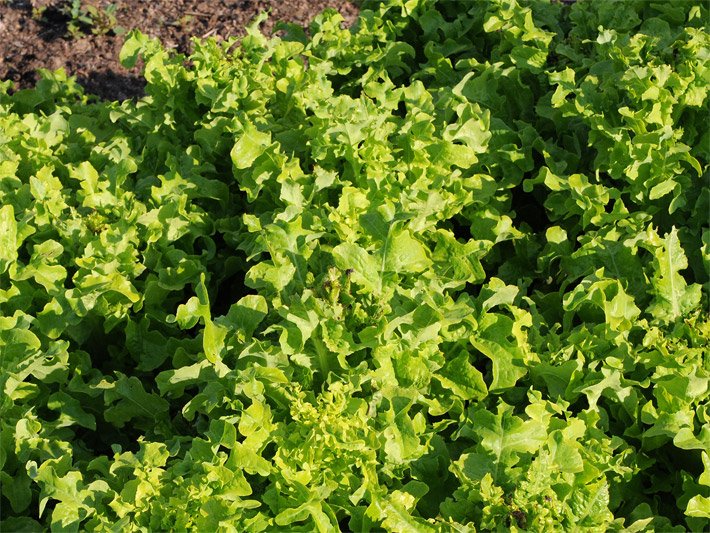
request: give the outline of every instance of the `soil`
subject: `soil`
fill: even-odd
[[[270,17],[261,28],[269,34],[277,21],[286,21],[306,26],[314,16],[329,7],[338,9],[348,26],[355,21],[358,11],[356,5],[346,0],[115,0],[111,2],[100,0],[0,0],[0,80],[13,80],[16,89],[32,87],[38,79],[37,68],[54,69],[63,68],[77,79],[87,92],[109,100],[121,100],[142,95],[144,86],[139,69],[127,70],[120,65],[118,57],[124,38],[122,31],[137,28],[151,37],[159,37],[165,46],[181,53],[190,53],[192,37],[213,37],[219,40],[244,34],[244,27],[261,11],[270,11]],[[87,15],[88,22],[82,22],[78,15]],[[71,13],[72,6],[84,10]]]

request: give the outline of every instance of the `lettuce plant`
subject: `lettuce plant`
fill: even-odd
[[[705,2],[487,0],[467,3],[438,0],[365,1],[357,25],[347,30],[336,11],[325,11],[308,29],[283,24],[275,37],[261,35],[258,18],[241,41],[197,41],[191,57],[176,55],[137,31],[129,34],[120,56],[127,68],[142,60],[147,95],[138,101],[96,102],[62,72],[45,72],[36,89],[13,92],[10,82],[0,84],[0,472],[3,531],[654,531],[707,530],[710,516],[710,455],[708,277],[710,266],[707,93],[710,46]]]

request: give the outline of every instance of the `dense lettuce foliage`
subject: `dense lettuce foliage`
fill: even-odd
[[[143,60],[148,95],[137,102],[96,102],[62,72],[46,73],[35,89],[12,93],[9,81],[0,85],[0,441],[2,530],[195,531],[472,531],[476,530],[675,531],[708,529],[710,514],[710,448],[708,278],[710,259],[707,87],[710,81],[706,2],[608,2],[390,0],[365,3],[356,27],[343,30],[339,14],[328,11],[314,20],[308,32],[284,25],[278,37],[265,38],[255,23],[241,42],[197,42],[190,58],[173,54],[138,32],[130,35],[121,54],[126,66]]]

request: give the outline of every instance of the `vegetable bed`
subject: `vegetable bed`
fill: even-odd
[[[632,531],[701,531],[710,528],[709,285],[710,257],[707,87],[710,82],[707,2],[489,0],[485,1],[366,0],[354,29],[342,28],[340,14],[327,10],[304,29],[284,24],[278,37],[262,36],[259,17],[242,40],[196,42],[191,57],[176,55],[137,31],[129,34],[120,57],[126,67],[143,62],[147,96],[138,101],[97,102],[61,71],[45,73],[35,89],[13,92],[10,82],[0,82],[0,449],[2,531]]]

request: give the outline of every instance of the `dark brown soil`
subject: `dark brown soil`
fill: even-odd
[[[270,11],[270,18],[264,25],[264,30],[270,33],[276,21],[282,20],[307,26],[312,18],[327,7],[336,8],[343,16],[347,24],[352,24],[357,16],[357,6],[346,0],[113,0],[116,7],[114,19],[93,17],[91,24],[74,25],[74,34],[70,33],[72,18],[69,12],[73,0],[0,0],[0,80],[13,80],[17,89],[32,87],[38,78],[36,71],[39,67],[54,70],[62,67],[71,75],[76,76],[87,92],[105,99],[119,100],[142,95],[143,84],[139,69],[125,70],[117,60],[125,36],[116,33],[136,27],[150,36],[160,38],[164,45],[181,53],[190,53],[190,37],[214,37],[218,39],[243,35],[245,26],[261,11]],[[103,0],[82,0],[80,4],[85,10],[89,5],[97,9],[93,13],[103,14],[111,3]]]

